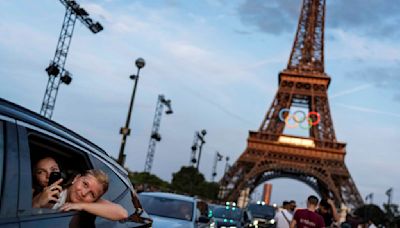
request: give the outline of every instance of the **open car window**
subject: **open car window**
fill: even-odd
[[[32,195],[30,204],[32,205],[32,200],[34,189],[38,189],[37,186],[34,175],[34,167],[39,160],[48,157],[53,158],[58,164],[64,180],[62,184],[63,189],[67,188],[71,183],[74,177],[78,174],[92,168],[91,164],[86,153],[81,151],[62,141],[32,130],[33,131],[28,131],[28,137],[27,137],[29,149],[30,168],[25,170],[30,173],[32,191],[29,191]],[[59,211],[48,208],[32,208],[32,214],[39,214],[54,213]]]

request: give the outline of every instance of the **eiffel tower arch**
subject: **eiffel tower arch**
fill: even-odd
[[[362,198],[345,164],[346,143],[337,141],[331,116],[327,91],[331,80],[324,70],[324,34],[325,0],[304,0],[302,6],[296,34],[288,64],[286,69],[279,73],[279,87],[274,99],[263,120],[258,130],[249,132],[246,149],[223,177],[220,182],[220,198],[224,200],[235,201],[240,197],[242,192],[248,191],[252,192],[260,183],[276,178],[285,177],[298,180],[306,184],[316,191],[322,197],[333,197],[337,205],[344,203],[347,207],[355,208],[363,204]],[[303,128],[310,136],[304,137],[283,133],[286,128]]]

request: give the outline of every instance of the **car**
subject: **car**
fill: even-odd
[[[276,224],[274,219],[275,213],[275,207],[268,205],[263,202],[258,202],[256,203],[251,203],[247,206],[248,210],[252,213],[253,217],[253,225],[256,227],[266,227],[271,228],[276,227]]]
[[[158,192],[143,192],[139,194],[140,201],[142,202],[144,208],[148,213],[153,220],[153,228],[162,228],[166,227],[177,228],[191,228],[198,227],[200,223],[206,223],[210,220],[206,217],[200,216],[200,211],[197,207],[197,199],[194,197],[176,194],[172,193]]]
[[[251,213],[245,208],[238,208],[235,203],[226,203],[226,206],[218,205],[214,206],[211,215],[210,221],[208,227],[213,228],[245,228],[253,226],[252,221],[252,217]]]
[[[148,214],[144,211],[139,199],[128,177],[128,173],[111,157],[102,149],[83,137],[59,124],[36,113],[4,99],[0,98],[0,227],[19,227],[23,228],[50,227],[70,227],[76,225],[83,227],[151,227],[152,221]],[[82,172],[89,169],[100,169],[108,175],[109,181],[109,188],[102,198],[119,204],[127,210],[129,218],[119,221],[112,221],[83,212],[76,211],[62,212],[56,210],[44,208],[32,208],[32,167],[35,161],[44,156],[50,156],[59,161],[63,171],[67,173]]]

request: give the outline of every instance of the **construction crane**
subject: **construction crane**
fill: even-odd
[[[217,174],[216,169],[217,171],[217,165],[218,161],[222,161],[223,157],[223,155],[221,155],[217,150],[216,152],[213,165],[212,170],[211,181],[214,182],[215,180],[215,178]]]
[[[150,173],[151,171],[155,152],[156,142],[162,141],[161,140],[161,134],[160,136],[159,131],[161,120],[162,114],[164,106],[168,107],[165,113],[168,115],[173,113],[171,106],[171,100],[166,100],[164,96],[165,95],[159,95],[158,98],[156,108],[151,135],[145,164],[144,171]]]
[[[85,9],[81,8],[74,0],[59,0],[66,7],[66,11],[55,54],[53,59],[50,63],[46,70],[49,77],[41,107],[40,114],[50,119],[51,119],[54,109],[59,87],[61,83],[68,85],[72,82],[72,75],[64,68],[75,25],[76,19],[78,19],[95,34],[103,30],[103,26],[98,22],[94,23]]]

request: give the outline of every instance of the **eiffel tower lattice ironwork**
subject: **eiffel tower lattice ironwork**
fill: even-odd
[[[295,39],[288,64],[286,69],[279,73],[279,87],[275,97],[258,131],[250,131],[247,143],[247,147],[235,163],[226,173],[220,182],[221,186],[220,195],[221,200],[236,201],[244,192],[251,192],[259,185],[268,180],[281,177],[286,177],[296,179],[308,185],[323,197],[333,197],[337,205],[343,203],[347,206],[353,208],[363,205],[363,201],[345,164],[346,144],[342,142],[337,141],[330,112],[327,91],[331,79],[324,71],[324,32],[325,0],[304,0],[302,6]],[[301,126],[308,130],[309,137],[302,137],[284,134],[284,129],[296,125]],[[297,107],[307,108],[308,114],[299,110],[296,116],[289,116],[289,110]],[[289,117],[293,118],[289,124]]]

